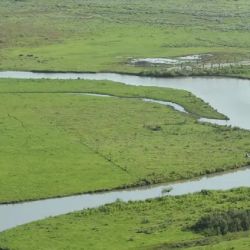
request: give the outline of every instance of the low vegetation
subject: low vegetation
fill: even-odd
[[[0,89],[1,94],[0,105],[0,202],[8,202],[43,198],[67,195],[86,192],[173,181],[236,168],[249,164],[249,159],[245,157],[246,152],[250,152],[250,133],[244,130],[197,123],[197,116],[190,115],[176,111],[166,106],[154,103],[146,103],[139,99],[134,98],[98,97],[72,93],[82,91],[103,93],[126,97],[145,96],[157,99],[163,97],[177,102],[181,101],[185,108],[189,106],[196,114],[196,106],[200,114],[204,113],[217,114],[209,106],[187,92],[180,90],[130,87],[103,82],[79,81],[33,81],[1,80]],[[57,93],[60,85],[62,92]]]
[[[0,79],[0,203],[15,202],[150,184],[173,181],[236,168],[250,164],[245,152],[250,152],[250,131],[228,127],[198,123],[196,118],[203,117],[221,119],[227,118],[187,91],[161,88],[127,86],[104,81],[82,81],[16,80]],[[161,77],[221,75],[250,78],[250,27],[250,0],[136,0],[42,0],[0,0],[0,70],[99,72],[117,72]],[[133,250],[173,250],[177,249],[202,250],[250,250],[249,215],[250,189],[238,189],[225,192],[204,191],[198,194],[175,197],[164,197],[144,202],[130,202],[126,204],[120,201],[111,205],[36,222],[0,233],[0,250],[72,250],[86,249]],[[189,55],[203,55],[202,60],[179,66],[156,64],[133,64],[131,60],[141,58],[174,58]],[[185,114],[159,104],[142,102],[141,97],[174,102],[183,106],[190,114]],[[85,93],[110,94],[110,98],[83,95]],[[163,190],[163,194],[169,192],[170,188]]]
[[[104,94],[116,97],[133,98],[146,98],[173,102],[181,105],[190,113],[195,116],[218,119],[227,119],[224,115],[219,113],[215,110],[207,103],[195,96],[191,93],[186,91],[160,87],[155,87],[129,86],[124,84],[105,81],[92,81],[76,80],[72,81],[66,80],[16,80],[0,79],[0,93],[4,94],[11,93],[21,94],[22,93],[53,93],[57,94],[64,93],[74,94],[89,93]]]
[[[173,76],[177,75],[234,74],[241,75],[241,70],[236,67],[198,68],[196,62],[192,65],[191,70],[166,70],[170,66],[162,65],[142,65],[136,66],[130,63],[133,58],[153,58],[158,57],[169,58],[197,54],[208,54],[213,55],[202,63],[215,65],[232,64],[242,61],[249,61],[250,57],[249,50],[249,17],[248,12],[250,5],[248,0],[199,1],[195,0],[158,0],[154,1],[146,0],[131,1],[111,0],[100,1],[78,0],[63,1],[53,0],[44,0],[40,3],[34,0],[17,1],[11,0],[0,0],[0,69],[25,70],[78,71],[108,71],[138,73]],[[246,71],[249,72],[249,66],[246,66]]]
[[[196,224],[192,226],[193,231],[204,233],[210,235],[220,235],[220,234],[224,235],[230,232],[233,232],[246,231],[250,229],[250,211],[248,210],[230,210],[230,211],[211,214],[208,215],[201,218]]]
[[[225,192],[217,192],[201,193],[179,197],[164,197],[143,202],[134,202],[124,203],[119,201],[114,204],[101,207],[97,209],[78,212],[54,218],[50,218],[42,221],[36,222],[7,231],[0,234],[0,246],[16,250],[51,249],[55,250],[68,249],[89,249],[87,250],[106,249],[114,250],[143,249],[150,250],[197,249],[207,250],[214,249],[218,250],[225,249],[248,250],[250,246],[250,231],[224,235],[212,236],[200,234],[187,229],[197,222],[201,217],[233,210],[242,211],[249,209],[250,203],[250,189],[238,189]]]

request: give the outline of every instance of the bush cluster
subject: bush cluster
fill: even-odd
[[[246,231],[250,229],[250,210],[229,210],[229,211],[222,213],[214,213],[200,218],[196,224],[192,226],[192,230],[196,232],[208,234],[206,235],[224,235],[230,232]]]

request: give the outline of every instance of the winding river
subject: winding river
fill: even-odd
[[[246,80],[233,78],[213,77],[195,77],[173,78],[166,78],[146,77],[122,74],[110,73],[39,73],[15,71],[0,72],[0,78],[38,79],[79,79],[102,80],[107,80],[124,83],[128,85],[143,86],[148,86],[169,87],[179,89],[183,89],[191,92],[202,99],[207,102],[216,109],[231,119],[225,124],[228,125],[237,126],[246,129],[250,129],[250,80]],[[222,125],[220,121],[218,125]]]
[[[88,194],[59,198],[15,204],[0,205],[0,231],[2,231],[37,220],[43,219],[47,217],[60,215],[88,208],[93,208],[116,201],[118,199],[125,201],[133,201],[159,197],[165,195],[180,195],[197,192],[204,190],[225,190],[240,187],[250,187],[250,168],[245,168],[236,171],[213,175],[191,180],[169,184],[117,191],[113,191],[93,194]],[[201,121],[216,123],[220,125],[227,125],[236,126],[250,130],[250,81],[232,78],[209,77],[167,78],[162,78],[146,77],[108,73],[98,73],[94,74],[84,73],[47,73],[15,72],[7,71],[5,72],[0,72],[0,78],[39,79],[80,79],[103,80],[109,80],[137,86],[150,86],[169,87],[187,90],[206,101],[220,112],[229,117],[229,121],[221,121],[202,118]],[[168,105],[182,112],[186,112],[182,107],[173,103],[159,101],[148,99],[143,99],[144,101],[157,102],[164,105]]]

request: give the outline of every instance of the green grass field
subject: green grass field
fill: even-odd
[[[188,115],[159,104],[146,103],[139,99],[130,97],[145,97],[175,101],[181,104],[193,113],[202,116],[217,117],[221,116],[209,106],[186,91],[146,87],[129,87],[122,84],[108,82],[88,81],[6,80],[2,79],[0,85],[0,132],[0,169],[1,173],[0,186],[0,202],[8,202],[59,196],[136,185],[144,185],[150,183],[169,182],[175,180],[184,179],[243,166],[249,163],[245,153],[250,151],[250,133],[242,130],[216,126],[200,124],[196,121],[197,115]],[[80,95],[80,92],[93,92],[110,94],[114,97],[97,97]],[[116,95],[126,97],[122,98],[115,97]]]
[[[232,0],[210,1],[184,0],[156,0],[153,4],[151,0],[126,1],[119,0],[113,1],[84,0],[70,1],[45,0],[40,3],[34,0],[18,1],[2,0],[0,4],[0,13],[1,17],[0,28],[0,69],[25,70],[81,71],[113,71],[137,73],[144,72],[155,74],[159,71],[165,71],[165,66],[153,67],[149,66],[141,67],[136,67],[128,63],[131,58],[160,57],[173,57],[183,55],[209,53],[213,55],[211,63],[233,62],[241,60],[249,60],[250,56],[249,51],[249,15],[250,5],[247,0],[236,1]],[[244,69],[248,72],[248,68]]]
[[[144,202],[131,202],[127,204],[120,202],[93,210],[84,211],[70,214],[37,222],[14,229],[0,234],[0,246],[15,250],[51,249],[55,250],[68,249],[72,250],[77,249],[99,250],[103,249],[116,250],[138,249],[139,250],[174,250],[178,249],[207,250],[248,250],[250,247],[250,238],[249,232],[241,232],[233,234],[228,234],[224,236],[207,236],[200,234],[194,233],[188,229],[191,226],[203,215],[212,213],[215,211],[224,211],[230,209],[249,209],[250,203],[250,189],[239,189],[234,191],[201,193],[179,197],[171,197],[161,198]]]
[[[250,164],[245,154],[250,151],[250,132],[239,129],[198,123],[197,118],[202,117],[222,119],[226,118],[200,99],[185,91],[152,87],[137,87],[104,81],[14,80],[0,79],[0,203],[31,200],[140,185],[173,181],[231,169]],[[246,0],[126,0],[42,0],[0,0],[0,70],[106,72],[117,72],[161,76],[200,75],[226,75],[250,78],[250,66],[237,65],[224,68],[201,67],[194,62],[190,68],[172,69],[167,65],[131,64],[131,59],[144,58],[173,58],[186,55],[209,54],[201,63],[209,65],[250,61],[250,2]],[[232,233],[224,236],[206,236],[192,232],[186,228],[196,222],[202,215],[217,211],[226,211],[230,208],[249,209],[250,189],[239,189],[226,192],[203,192],[199,194],[164,198],[149,201],[124,204],[120,202],[100,208],[48,219],[16,228],[0,234],[0,250],[55,250],[59,249],[114,250],[130,249],[147,250],[250,250],[249,232]],[[143,102],[141,97],[175,102],[183,106],[190,114],[181,113],[163,105]],[[87,96],[80,93],[108,94],[113,97],[101,97]]]

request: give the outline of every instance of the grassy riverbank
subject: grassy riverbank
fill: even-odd
[[[98,249],[123,250],[132,249],[163,250],[187,249],[198,250],[232,249],[239,250],[248,250],[250,246],[250,241],[249,232],[240,232],[232,234],[213,236],[208,236],[193,232],[188,228],[196,223],[202,216],[225,211],[232,209],[249,209],[250,203],[250,189],[238,189],[238,190],[223,192],[203,192],[198,194],[179,197],[168,197],[142,202],[133,202],[127,204],[120,202],[93,210],[85,211],[48,219],[17,228],[0,234],[0,247],[15,250],[52,249],[56,250],[67,249],[83,249],[94,250]]]
[[[220,119],[226,118],[200,99],[185,91],[162,88],[127,86],[106,81],[12,80],[0,79],[0,203],[6,203],[60,196],[178,180],[231,169],[250,164],[245,152],[250,152],[250,132],[241,129],[197,123],[197,117],[203,117]],[[246,0],[223,0],[217,1],[197,0],[53,0],[0,0],[0,70],[103,72],[118,72],[152,76],[221,75],[250,78],[250,2]],[[229,209],[250,209],[250,189],[240,189],[226,192],[208,192],[180,197],[168,197],[150,201],[124,204],[120,202],[94,210],[84,211],[29,224],[0,234],[0,250],[60,250],[64,249],[111,250],[135,249],[148,250],[175,250],[179,249],[200,250],[250,250],[249,232],[241,232],[215,236],[206,236],[193,232],[188,229],[203,216],[218,211],[225,212]],[[194,55],[202,58],[182,64],[171,65],[143,63],[133,63],[133,59],[154,58],[178,59],[178,57]],[[159,104],[142,102],[141,97],[174,102],[183,106],[190,114],[185,114]],[[108,94],[113,97],[86,96],[80,93]]]
[[[6,202],[35,199],[129,186],[172,181],[230,169],[245,165],[250,162],[244,155],[250,151],[250,132],[242,130],[210,125],[199,124],[196,120],[197,116],[185,114],[159,104],[147,103],[133,97],[144,97],[168,100],[179,103],[194,113],[204,116],[220,117],[213,109],[186,91],[129,86],[108,82],[87,81],[7,80],[2,79],[0,86],[0,122],[0,169],[1,173],[0,184],[0,202]],[[78,93],[73,94],[68,92],[94,92],[126,97],[126,98],[85,96]]]
[[[0,94],[23,93],[58,93],[56,94],[65,93],[91,93],[109,95],[116,97],[127,98],[147,98],[157,100],[167,101],[176,103],[184,107],[188,112],[197,117],[203,117],[215,119],[227,119],[224,115],[215,110],[207,103],[206,103],[201,99],[195,96],[191,93],[187,91],[161,87],[153,87],[131,86],[120,83],[116,83],[109,81],[99,81],[77,80],[69,81],[71,80],[30,80],[0,79]]]
[[[165,71],[164,74],[177,75],[184,74],[183,70],[172,71],[166,73],[166,66],[140,65],[136,66],[129,63],[132,58],[162,57],[171,58],[178,56],[197,54],[207,54],[212,55],[204,64],[214,64],[232,63],[250,60],[249,47],[249,15],[250,5],[248,0],[199,1],[193,0],[158,0],[153,2],[148,0],[130,1],[129,2],[108,0],[104,1],[68,1],[46,0],[39,2],[34,0],[18,1],[1,0],[0,5],[0,13],[1,17],[0,28],[0,69],[25,70],[100,71],[110,71],[138,73],[142,72],[156,75]],[[210,68],[197,70],[194,63],[192,71],[185,72],[185,74],[212,74],[215,70],[221,74],[232,74],[231,66],[227,70],[219,69],[214,70]],[[237,69],[237,75],[241,74],[240,69]],[[249,72],[249,67],[245,68]]]

